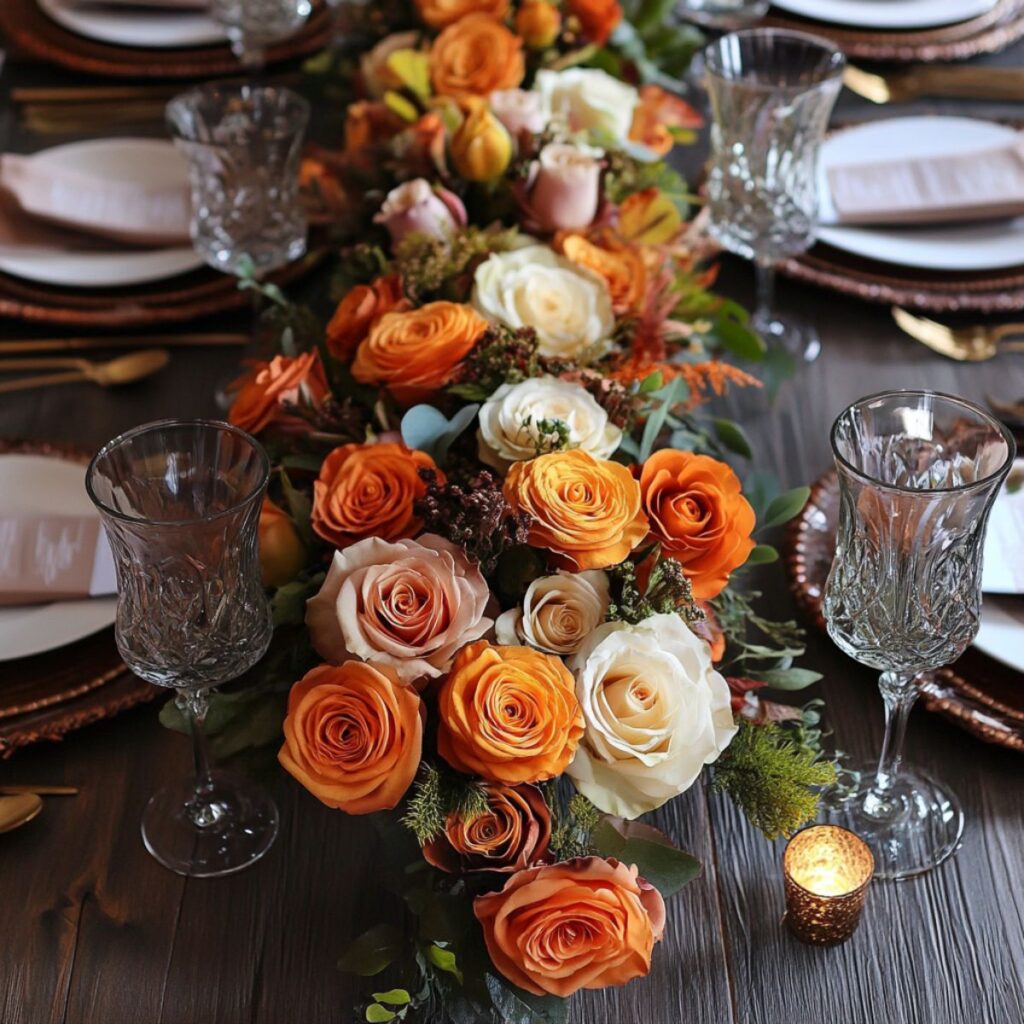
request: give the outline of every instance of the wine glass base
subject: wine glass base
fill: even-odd
[[[210,774],[211,784],[202,803],[202,814],[196,815],[192,801],[194,794],[192,780],[166,786],[155,793],[146,806],[142,823],[142,837],[147,850],[163,865],[176,873],[192,877],[217,877],[240,871],[262,857],[271,846],[278,832],[279,816],[274,802],[261,788],[243,778],[219,770]],[[205,820],[204,824],[196,824],[196,817]]]
[[[872,806],[870,794],[875,775],[875,766],[846,766],[845,774],[858,781],[850,787],[841,784],[822,799],[820,818],[826,823],[841,825],[857,834],[869,845],[875,858],[875,878],[893,880],[906,880],[922,875],[943,863],[959,848],[964,830],[964,816],[958,800],[951,792],[926,773],[908,768],[901,771],[890,806],[882,812]]]
[[[796,357],[812,363],[821,353],[822,347],[820,337],[816,329],[807,322],[783,320],[773,313],[767,317],[756,314],[751,318],[750,327],[768,344],[778,344]]]

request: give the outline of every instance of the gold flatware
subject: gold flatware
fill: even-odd
[[[64,373],[38,375],[0,383],[0,392],[11,392],[19,390],[82,381],[90,381],[104,387],[116,386],[134,382],[157,372],[167,365],[170,357],[165,349],[151,349],[134,352],[106,362],[97,362],[79,358],[21,359],[0,359],[0,372],[4,372],[42,368],[69,367]]]
[[[0,833],[10,831],[23,825],[35,818],[42,811],[43,803],[41,797],[33,793],[27,793],[0,798]]]
[[[77,787],[65,785],[56,785],[11,784],[7,785],[0,785],[0,795],[36,794],[40,796],[75,796],[80,792]]]
[[[964,328],[951,328],[932,320],[915,316],[900,307],[892,307],[892,314],[896,323],[905,333],[942,355],[958,361],[980,362],[993,358],[1001,351],[1024,351],[1024,340],[1017,342],[1004,340],[1015,335],[1024,336],[1024,324],[1005,324],[989,326],[978,325]]]
[[[87,133],[113,124],[143,124],[160,121],[163,117],[165,109],[165,101],[127,102],[122,103],[78,104],[63,106],[46,106],[28,105],[21,108],[25,129],[34,134]]]
[[[1009,425],[1019,427],[1024,424],[1024,400],[1013,402],[1001,401],[987,395],[987,403],[995,414]]]
[[[913,65],[906,69],[883,75],[868,72],[849,64],[844,72],[843,83],[849,90],[876,104],[903,102],[923,96],[968,98],[994,100],[1024,101],[1024,68],[991,68],[962,65],[947,66]]]
[[[72,338],[29,339],[8,341],[0,341],[0,361],[6,354],[19,354],[116,348],[135,346],[140,344],[155,345],[166,348],[187,347],[243,347],[251,341],[250,335],[236,333],[192,332],[194,333],[149,335],[144,337],[126,336],[103,336]],[[53,366],[52,362],[48,361],[40,365]]]
[[[33,86],[14,87],[10,91],[11,102],[18,104],[78,104],[102,101],[140,101],[171,98],[184,90],[186,86],[173,83],[165,85],[154,84],[142,85]],[[298,82],[301,75],[291,73],[271,76],[269,80],[275,84],[288,84]],[[245,80],[237,77],[221,79],[226,82]]]

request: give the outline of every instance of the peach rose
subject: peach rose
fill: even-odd
[[[415,0],[416,8],[424,22],[434,28],[443,28],[474,13],[483,13],[500,20],[507,16],[509,5],[508,0]]]
[[[363,814],[396,807],[413,781],[421,760],[424,711],[416,691],[398,682],[389,668],[352,661],[338,667],[322,665],[311,670],[290,690],[287,714],[283,726],[285,742],[277,757],[282,766],[322,803],[350,814]]]
[[[326,328],[326,346],[332,356],[342,361],[349,361],[358,345],[366,338],[370,328],[384,313],[409,309],[411,304],[404,294],[401,275],[391,274],[378,278],[368,285],[362,284],[354,286],[339,303]]]
[[[358,348],[351,368],[354,378],[361,383],[384,386],[400,404],[410,404],[428,397],[442,388],[450,381],[457,366],[476,344],[488,328],[487,321],[470,306],[446,301],[436,301],[408,311],[387,313],[376,322]]]
[[[536,787],[529,785],[511,787],[498,784],[486,784],[488,811],[467,821],[455,814],[448,817],[444,831],[423,847],[424,858],[433,866],[450,873],[481,872],[511,873],[547,859],[551,831],[551,814],[543,795]]]
[[[268,498],[264,498],[258,524],[258,538],[262,585],[266,588],[280,587],[294,579],[305,564],[306,552],[293,521],[287,513]]]
[[[430,54],[431,77],[436,94],[457,98],[484,97],[494,91],[515,88],[521,83],[525,73],[522,40],[495,18],[486,13],[473,13],[449,25],[436,39]]]
[[[475,898],[474,911],[483,928],[485,942],[494,966],[510,982],[535,995],[567,997],[581,989],[598,989],[622,985],[649,972],[654,944],[662,938],[665,922],[665,907],[661,895],[632,868],[612,859],[589,857],[524,870],[514,874],[500,891]]]
[[[563,143],[548,143],[541,151],[533,167],[527,202],[529,216],[539,229],[546,232],[583,229],[592,223],[597,213],[600,199],[600,180],[603,163],[590,148]]]
[[[414,234],[440,239],[448,236],[467,223],[467,214],[461,199],[450,191],[441,187],[432,187],[424,177],[401,183],[388,193],[373,221],[385,226],[390,236],[393,250],[405,237]]]
[[[639,102],[635,110],[629,136],[631,140],[641,144],[659,156],[665,156],[673,147],[675,140],[670,129],[674,128],[693,132],[701,127],[702,119],[699,113],[682,99],[655,85],[644,85],[639,92]]]
[[[604,279],[609,289],[614,311],[619,314],[637,309],[643,300],[646,290],[646,268],[642,253],[638,247],[629,243],[608,229],[599,229],[588,234],[574,233],[560,233],[555,242],[557,249],[571,261],[592,271]]]
[[[728,465],[711,457],[673,449],[663,449],[652,454],[643,465],[640,480],[644,509],[650,521],[652,539],[659,541],[665,551],[679,562],[691,581],[694,597],[710,601],[726,587],[730,573],[745,562],[756,544],[750,536],[755,526],[755,513],[741,493],[740,481]]]
[[[549,780],[560,775],[571,761],[583,731],[583,720],[574,691],[574,680],[560,659],[522,646],[495,646],[482,639],[465,647],[458,654],[438,696],[439,723],[437,741],[438,754],[456,770],[494,782],[514,784]]]
[[[314,649],[327,661],[335,665],[352,658],[390,665],[404,682],[440,675],[449,668],[459,648],[487,633],[494,621],[484,614],[491,593],[478,567],[470,561],[462,549],[440,536],[425,534],[418,539],[389,542],[376,537],[367,538],[335,553],[328,575],[319,593],[306,604],[306,621]]]
[[[295,357],[277,356],[268,362],[258,362],[249,373],[236,383],[237,390],[228,417],[230,423],[251,433],[259,433],[274,422],[287,418],[286,405],[305,403],[316,406],[325,399],[329,391],[318,353],[313,350]]]
[[[572,570],[602,569],[621,563],[647,535],[648,523],[641,506],[640,488],[627,469],[616,462],[596,459],[581,449],[551,452],[529,461],[513,463],[504,484],[505,497],[516,511],[525,513],[531,518],[528,543],[554,551],[556,564]]]
[[[312,528],[317,535],[335,547],[342,548],[368,537],[394,540],[414,536],[422,527],[422,522],[414,516],[414,501],[426,493],[426,486],[419,476],[420,468],[433,469],[443,482],[443,476],[428,455],[396,443],[361,444],[353,443],[336,448],[326,457],[313,487]]]
[[[603,46],[621,20],[623,12],[618,0],[567,0],[567,12],[579,21],[583,33],[590,41]]]

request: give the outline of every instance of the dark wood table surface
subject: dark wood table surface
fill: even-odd
[[[0,762],[0,782],[69,783],[82,788],[77,798],[48,800],[43,814],[28,826],[0,837],[0,1024],[338,1024],[349,1021],[362,984],[336,971],[337,956],[348,940],[396,908],[375,884],[375,836],[368,822],[327,809],[280,772],[270,778],[282,814],[279,839],[262,861],[238,875],[219,880],[185,880],[165,870],[144,851],[138,830],[143,806],[155,787],[190,770],[188,741],[160,727],[152,704]],[[705,864],[702,876],[670,901],[668,926],[648,980],[578,999],[571,1019],[581,1024],[1021,1024],[1024,1015],[1024,757],[979,741],[920,708],[911,719],[908,758],[952,784],[968,815],[963,849],[941,868],[914,882],[874,884],[863,924],[852,940],[832,950],[803,947],[780,926],[783,898],[779,863],[782,845],[766,843],[727,802],[698,784],[652,819]],[[949,363],[898,333],[885,309],[782,281],[779,305],[813,320],[824,339],[823,355],[786,384],[772,407],[760,395],[746,394],[729,403],[753,441],[758,464],[776,471],[787,486],[809,481],[829,466],[828,426],[847,402],[888,387],[931,387],[977,400],[1024,397],[1024,356],[1009,354],[978,366]],[[115,393],[84,384],[0,397],[0,437],[19,436],[96,446],[126,428],[154,418],[212,414],[214,388],[234,370],[237,352],[180,350],[160,376]],[[873,674],[845,658],[823,636],[811,635],[805,664],[825,674],[820,687],[838,748],[868,757],[880,746],[882,708]],[[793,612],[780,567],[762,573],[766,603],[777,616]],[[961,110],[1002,117],[1024,115],[1022,105],[922,103],[915,110]],[[728,262],[721,286],[743,302],[752,299],[749,268]],[[23,147],[9,106],[0,111],[0,147]],[[57,73],[10,66],[1,82],[58,79]],[[840,113],[887,117],[892,109],[868,110],[845,95]],[[24,326],[0,321],[0,338],[28,336]],[[1024,46],[995,62],[1024,64]]]

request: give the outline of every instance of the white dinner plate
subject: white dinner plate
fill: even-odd
[[[875,228],[835,226],[836,216],[826,178],[829,166],[869,161],[873,158],[891,160],[937,156],[954,151],[960,154],[985,150],[1011,140],[1017,133],[1011,128],[985,121],[961,117],[919,116],[872,121],[834,134],[822,145],[818,169],[820,199],[818,240],[849,253],[902,266],[943,271],[986,271],[1024,265],[1024,217],[991,221],[920,226],[891,226]]]
[[[0,245],[0,271],[31,281],[58,286],[96,288],[137,285],[165,279],[199,268],[204,263],[190,246],[133,252],[125,249],[114,251],[70,251],[35,249],[18,252],[5,250]]]
[[[78,4],[73,0],[37,0],[42,11],[63,27],[81,36],[116,45],[145,48],[166,49],[177,47],[213,45],[225,42],[227,36],[221,26],[203,10],[145,8]]]
[[[774,6],[785,11],[821,22],[863,28],[890,29],[920,29],[952,24],[982,15],[994,7],[996,0],[773,0]]]
[[[0,516],[22,514],[29,512],[56,515],[97,515],[85,491],[85,467],[80,463],[49,456],[13,453],[0,455]],[[30,656],[64,646],[112,625],[115,619],[116,598],[97,598],[28,606],[0,607],[0,661]]]
[[[983,600],[981,622],[974,646],[983,653],[1018,671],[1024,672],[1024,597],[985,596]]]

